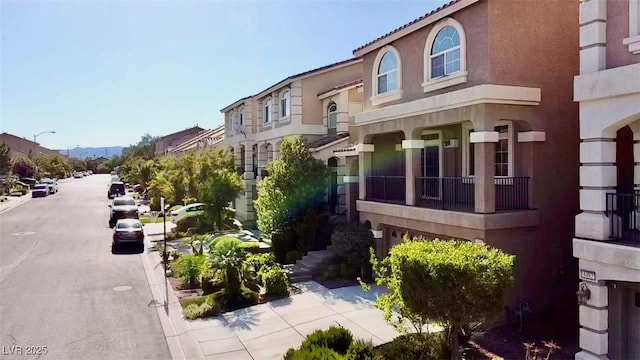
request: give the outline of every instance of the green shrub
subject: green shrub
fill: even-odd
[[[185,206],[188,205],[192,204],[197,202],[197,199],[192,197],[188,197],[184,199],[183,202]]]
[[[239,247],[248,251],[253,248],[259,248],[259,242],[255,241],[244,241],[238,246],[241,246]]]
[[[328,330],[317,330],[307,336],[300,347],[301,350],[310,349],[314,347],[323,347],[331,349],[340,354],[345,354],[353,341],[353,337],[350,331],[342,327],[331,326]]]
[[[206,260],[205,256],[197,255],[188,255],[179,257],[172,265],[172,268],[176,277],[181,278],[184,284],[193,287],[197,285],[201,269]]]
[[[275,267],[271,267],[268,271],[260,273],[262,282],[266,290],[267,295],[274,296],[288,296],[289,279],[287,271],[281,268]]]
[[[286,263],[289,264],[295,264],[297,260],[303,259],[302,258],[302,256],[300,252],[296,250],[292,250],[286,253]]]
[[[412,360],[417,359],[446,359],[451,357],[451,353],[447,345],[446,337],[442,331],[438,333],[422,334],[408,334],[400,335],[392,341],[381,346],[377,350],[378,355],[384,359]]]
[[[335,351],[328,348],[319,347],[315,347],[310,349],[303,349],[299,350],[293,349],[289,349],[284,356],[284,360],[340,360],[344,358]]]
[[[274,257],[273,253],[266,253],[264,254],[253,254],[248,256],[245,262],[250,269],[255,278],[261,270],[265,267],[271,267],[277,264]]]
[[[375,245],[373,235],[370,230],[359,224],[339,224],[331,236],[332,247],[335,254],[353,268],[360,270],[365,267],[370,267],[369,256],[369,249]]]
[[[362,340],[357,340],[352,342],[347,351],[345,358],[345,360],[373,360],[374,354],[373,343]]]
[[[220,312],[220,307],[216,303],[204,302],[199,305],[193,304],[188,305],[184,310],[184,316],[186,319],[193,320],[193,319],[209,317],[218,315]]]
[[[210,248],[221,249],[227,249],[230,247],[239,247],[241,243],[242,245],[242,240],[241,240],[234,236],[228,235],[223,235],[216,238],[211,242],[210,247]]]
[[[186,233],[190,229],[195,229],[196,233],[203,233],[211,230],[211,226],[208,226],[205,220],[203,215],[187,215],[178,221],[176,225],[175,232],[182,232]]]

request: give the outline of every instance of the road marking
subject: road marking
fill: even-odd
[[[35,234],[35,232],[31,232],[25,231],[27,232],[22,232],[14,233],[11,235],[18,236],[23,236]]]
[[[113,288],[114,291],[125,291],[130,290],[133,288],[130,286],[118,286]]]

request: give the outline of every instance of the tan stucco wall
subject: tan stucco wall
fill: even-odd
[[[318,98],[318,93],[332,88],[362,78],[362,62],[354,64],[306,78],[302,80],[302,123],[312,125],[323,125],[323,114],[322,103]]]
[[[434,95],[480,84],[487,82],[489,66],[488,60],[487,1],[482,1],[450,16],[460,22],[465,29],[467,45],[467,68],[474,70],[469,72],[467,83],[432,92],[427,95]],[[384,106],[405,102],[426,97],[422,85],[424,78],[424,71],[423,64],[425,44],[433,25],[429,25],[389,44],[400,52],[402,71],[402,84],[403,96],[401,100],[384,104]],[[372,73],[374,69],[374,63],[378,50],[376,50],[363,56],[363,77],[365,105],[365,111],[373,108],[370,99],[373,87],[372,80]]]
[[[628,46],[623,44],[622,40],[629,37],[629,0],[608,0],[607,3],[606,42],[606,66],[608,69],[636,63],[640,63],[640,55],[634,55],[628,50]]]

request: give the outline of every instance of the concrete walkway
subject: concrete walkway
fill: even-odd
[[[180,303],[170,287],[167,294],[159,254],[147,251],[142,257],[149,284],[154,298],[150,304],[155,304],[173,359],[226,359],[241,360],[246,359],[261,360],[282,359],[283,354],[290,348],[299,346],[306,335],[318,329],[326,329],[333,325],[349,328],[355,337],[371,341],[375,345],[390,341],[398,335],[395,329],[385,322],[381,311],[375,308],[373,304],[376,298],[383,293],[383,289],[373,286],[370,292],[365,292],[358,286],[329,290],[313,281],[295,284],[304,292],[287,298],[227,313],[214,318],[192,321],[188,321],[183,318]]]

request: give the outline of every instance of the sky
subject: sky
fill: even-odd
[[[38,136],[38,142],[47,148],[125,146],[136,143],[145,134],[159,136],[197,125],[204,128],[213,128],[223,123],[222,108],[245,96],[251,95],[291,75],[352,57],[354,49],[444,4],[448,0],[382,1],[333,0],[329,1],[292,0],[288,1],[60,1],[0,0],[0,126],[2,131],[30,139],[38,132],[56,131]]]

